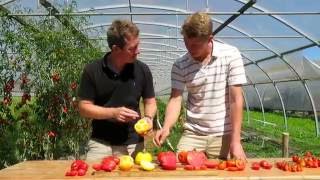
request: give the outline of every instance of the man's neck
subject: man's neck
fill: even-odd
[[[202,65],[206,65],[209,64],[212,58],[213,44],[211,43],[210,42],[203,56],[199,58],[199,62],[200,61]]]
[[[108,56],[108,60],[110,64],[116,71],[120,73],[123,69],[125,65],[117,55],[111,52],[109,58]]]

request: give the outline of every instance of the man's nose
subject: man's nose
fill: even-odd
[[[140,54],[140,49],[138,47],[135,52],[135,54]]]

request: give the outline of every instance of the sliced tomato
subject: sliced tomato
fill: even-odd
[[[180,163],[186,164],[187,162],[187,158],[188,152],[186,151],[182,151],[178,153],[178,159]]]
[[[186,170],[195,170],[195,167],[191,165],[185,165],[184,168]]]
[[[203,165],[201,167],[200,165],[200,170],[206,170],[207,168],[207,166]]]
[[[240,170],[244,170],[246,165],[246,162],[244,160],[238,159],[236,161],[235,159],[235,164],[239,171]]]
[[[214,169],[218,167],[219,163],[217,160],[206,160],[204,163],[204,165],[208,168]]]
[[[223,161],[219,163],[218,168],[219,170],[223,170],[227,168],[226,161]]]
[[[187,157],[187,164],[192,165],[196,167],[200,167],[200,166],[204,165],[204,163],[207,159],[206,155],[202,152],[196,151],[189,151]]]
[[[236,161],[232,159],[226,161],[227,167],[236,167]]]
[[[240,170],[236,167],[227,167],[227,170],[230,171],[237,171]]]

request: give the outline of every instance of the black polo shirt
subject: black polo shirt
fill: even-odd
[[[124,69],[119,74],[112,71],[107,64],[109,53],[107,53],[103,58],[86,65],[82,75],[78,95],[81,100],[88,100],[92,101],[97,105],[107,107],[120,107],[124,106],[140,113],[139,110],[139,102],[140,98],[151,98],[155,96],[152,75],[146,64],[138,60],[133,63],[125,65]],[[144,139],[135,132],[133,127],[136,121],[134,120],[127,123],[120,123],[113,119],[99,120],[92,120],[92,137],[110,142],[113,145],[132,144],[142,142]]]

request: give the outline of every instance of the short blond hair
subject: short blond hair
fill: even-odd
[[[128,38],[129,36],[138,37],[139,33],[139,29],[138,28],[135,24],[130,21],[126,20],[117,20],[113,21],[107,32],[107,39],[109,48],[110,48],[111,50],[113,45],[117,45],[118,47],[123,48],[125,45],[125,38]]]
[[[209,37],[212,33],[212,28],[213,26],[212,21],[210,17],[207,13],[201,12],[197,12],[187,17],[186,21],[185,19],[183,26],[182,24],[181,34],[189,38],[202,38],[204,39]]]

